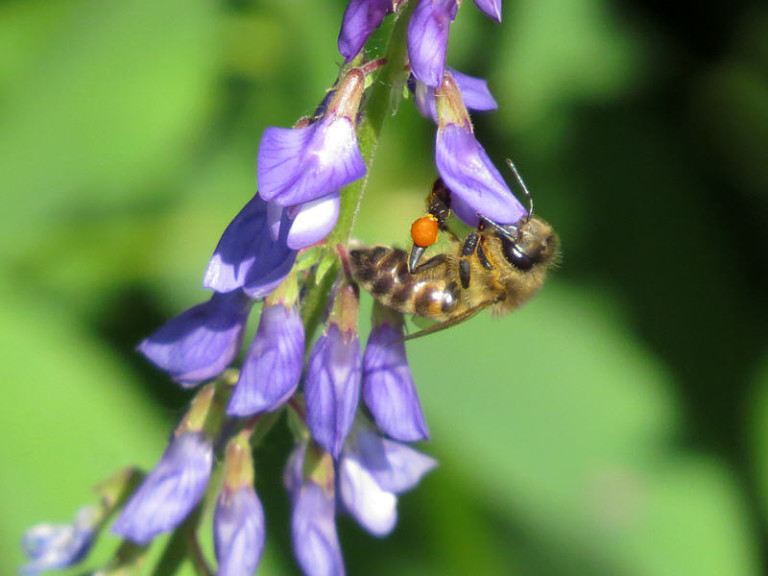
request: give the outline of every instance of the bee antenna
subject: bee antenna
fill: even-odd
[[[523,191],[528,201],[529,205],[529,209],[526,218],[526,224],[529,222],[533,215],[534,211],[534,204],[532,196],[524,181],[512,160],[510,159],[506,159],[507,164],[513,173],[518,184]]]
[[[512,232],[508,228],[497,223],[486,216],[479,214],[478,215],[480,222],[480,227],[484,227],[487,225],[489,225],[495,229],[503,236],[511,241],[516,242],[518,238],[517,234]]]

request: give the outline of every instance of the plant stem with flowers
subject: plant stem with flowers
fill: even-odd
[[[401,314],[374,305],[373,326],[363,353],[358,332],[358,288],[344,271],[337,247],[349,245],[385,119],[396,111],[407,86],[421,115],[436,123],[436,169],[452,192],[456,215],[471,225],[483,214],[502,224],[515,223],[526,214],[475,137],[468,110],[491,110],[497,108],[485,82],[444,66],[450,27],[459,10],[459,0],[349,0],[337,44],[346,64],[312,117],[300,119],[292,128],[267,127],[261,139],[257,165],[258,191],[226,228],[204,274],[203,285],[212,292],[210,299],[178,315],[139,345],[138,350],[185,389],[201,386],[159,462],[138,487],[127,479],[109,489],[124,496],[103,499],[98,507],[84,509],[72,525],[35,527],[24,541],[32,561],[22,571],[28,575],[81,562],[111,514],[120,512],[110,530],[125,540],[111,561],[95,574],[140,574],[147,549],[159,534],[173,533],[154,574],[171,574],[189,557],[200,574],[212,573],[197,541],[201,517],[213,508],[213,536],[218,575],[255,573],[265,544],[265,515],[257,493],[254,466],[258,446],[285,412],[296,442],[282,477],[292,501],[292,535],[296,561],[307,576],[339,576],[346,573],[336,527],[336,514],[347,513],[372,535],[385,536],[396,527],[398,495],[415,487],[437,462],[409,445],[430,436],[407,360]],[[369,36],[389,16],[395,17],[386,54],[376,59],[363,50]],[[249,315],[255,301],[263,301],[256,335],[240,359]],[[493,19],[501,20],[501,0],[474,0],[478,8]]]

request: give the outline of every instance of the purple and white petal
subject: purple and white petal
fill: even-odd
[[[310,356],[304,388],[307,412],[307,424],[317,443],[336,458],[340,453],[347,435],[352,425],[357,408],[359,399],[361,372],[361,358],[359,342],[357,335],[345,338],[337,325],[332,323],[316,343]]]
[[[369,471],[383,490],[397,494],[407,491],[415,487],[425,475],[437,466],[436,460],[404,444],[384,438],[373,432],[360,432],[357,436],[357,445],[355,449],[362,464]]]
[[[83,560],[90,550],[96,537],[99,520],[99,514],[94,506],[86,506],[78,511],[76,519],[70,524],[57,525],[49,524],[42,524],[34,526],[25,532],[22,539],[22,544],[25,553],[31,561],[20,569],[20,573],[31,576],[46,571],[65,568],[73,565]]]
[[[343,454],[339,464],[339,493],[344,506],[360,525],[372,534],[378,536],[387,536],[394,528],[397,521],[397,498],[393,493],[383,490],[369,470],[363,464],[356,454]]]
[[[222,236],[217,247],[208,264],[203,283],[204,287],[220,292],[228,292],[243,288],[251,298],[260,298],[266,296],[286,277],[295,262],[296,252],[288,248],[285,241],[271,235],[268,224],[269,207],[267,202],[257,194],[238,214],[229,225]]]
[[[275,410],[288,400],[297,389],[302,372],[304,348],[304,327],[298,311],[293,308],[287,308],[281,304],[271,305],[262,309],[258,330],[244,361],[240,375],[227,410],[228,414],[238,416],[248,416],[262,412]]]
[[[196,432],[186,432],[172,439],[160,461],[133,495],[124,508],[112,528],[112,532],[140,545],[148,544],[158,534],[172,530],[178,526],[194,508],[203,496],[210,477],[213,458],[213,445],[203,434]]]
[[[354,126],[348,118],[329,115],[318,122],[303,128],[289,129],[270,127],[264,131],[258,155],[258,180],[262,197],[285,207],[312,201],[329,195],[364,176],[366,167],[359,150]]]
[[[214,517],[214,543],[216,558],[219,563],[217,576],[237,576],[255,574],[264,547],[265,535],[265,520],[262,504],[252,487],[248,486],[239,489],[232,493],[223,489],[218,499]]]
[[[343,21],[338,39],[338,48],[347,63],[351,61],[361,50],[369,37],[381,24],[385,16],[393,11],[393,0],[350,0],[343,17]]]
[[[197,305],[169,321],[152,335],[139,344],[138,350],[157,366],[166,372],[183,387],[188,388],[216,377],[237,357],[241,348],[244,330],[253,301],[238,290],[228,293],[215,293],[208,302]]]
[[[436,145],[436,162],[439,174],[455,197],[461,198],[474,212],[487,216],[500,224],[514,224],[526,215],[527,211],[512,193],[502,177],[470,130],[464,127],[455,125],[448,125],[438,131]]]
[[[502,18],[502,4],[501,0],[474,0],[474,2],[481,11],[498,22],[501,22]]]
[[[325,239],[337,223],[340,211],[340,196],[338,191],[327,196],[303,204],[298,207],[286,208],[289,215],[295,212],[286,240],[288,247],[294,250],[300,250],[311,246]]]
[[[443,76],[450,26],[455,18],[458,7],[456,0],[420,0],[417,5],[409,22],[407,33],[407,42],[411,68],[416,78],[428,86],[435,87],[440,85]]]
[[[407,360],[402,331],[387,323],[373,327],[369,337],[364,356],[362,392],[364,402],[370,411],[378,427],[387,435],[397,440],[410,442],[428,439],[429,435],[419,399]]]

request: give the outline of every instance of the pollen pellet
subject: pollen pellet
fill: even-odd
[[[433,245],[437,241],[438,231],[438,223],[436,217],[429,215],[418,219],[412,224],[411,231],[412,238],[415,244],[420,247],[427,247]]]

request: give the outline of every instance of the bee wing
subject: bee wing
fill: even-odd
[[[479,305],[467,310],[456,316],[444,322],[432,325],[417,332],[408,335],[403,338],[403,341],[405,341],[417,338],[443,330],[467,320],[494,303],[494,300],[487,300]]]

